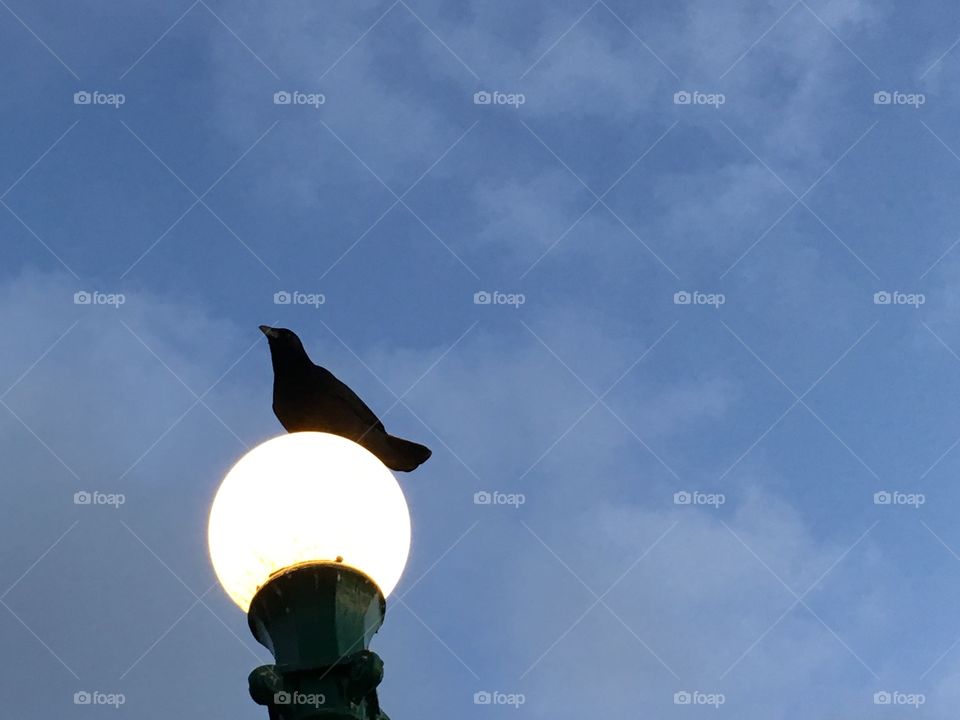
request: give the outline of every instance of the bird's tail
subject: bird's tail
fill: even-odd
[[[432,451],[423,445],[387,434],[378,454],[382,462],[392,470],[408,472],[415,469],[431,457]]]

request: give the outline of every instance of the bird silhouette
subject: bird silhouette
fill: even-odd
[[[316,431],[339,435],[355,442],[366,448],[392,470],[410,472],[431,457],[432,451],[423,445],[390,435],[374,412],[347,386],[326,369],[313,363],[307,354],[299,337],[292,330],[261,325],[260,329],[268,339],[274,373],[273,398],[273,411],[287,432]]]

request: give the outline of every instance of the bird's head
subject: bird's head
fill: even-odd
[[[264,325],[258,327],[264,334],[267,337],[273,358],[281,357],[292,358],[300,356],[306,357],[306,353],[299,337],[291,330],[284,328],[276,328]]]

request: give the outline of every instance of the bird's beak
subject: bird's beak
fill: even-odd
[[[274,338],[278,336],[277,330],[273,328],[262,324],[259,328],[261,332],[269,338]]]

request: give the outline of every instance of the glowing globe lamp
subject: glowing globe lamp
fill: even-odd
[[[258,668],[250,675],[250,692],[256,702],[269,707],[271,720],[318,718],[377,718],[381,716],[375,690],[382,677],[382,660],[367,647],[384,620],[385,598],[400,580],[410,547],[410,517],[404,496],[393,474],[373,455],[358,444],[339,436],[312,431],[278,436],[250,450],[227,474],[213,500],[208,527],[209,552],[217,577],[231,599],[247,613],[252,634],[273,654],[277,664]]]

